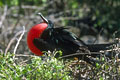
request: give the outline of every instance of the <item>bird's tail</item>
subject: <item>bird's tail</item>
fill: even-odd
[[[114,41],[113,43],[103,44],[92,44],[86,45],[88,49],[89,50],[91,51],[89,52],[99,52],[101,50],[106,50],[110,49],[113,45],[117,45],[116,44]]]
[[[86,62],[91,64],[95,66],[95,63],[100,61],[96,60],[93,59],[95,58],[90,58],[86,56],[97,57],[98,55],[98,58],[101,53],[100,51],[103,50],[108,50],[112,48],[112,46],[117,44],[116,42],[105,44],[104,44],[91,44],[87,45],[85,44],[87,48],[87,49],[82,47],[82,50],[85,50],[85,53],[84,51],[82,52],[78,52],[76,53],[63,56],[61,57],[64,58],[69,58],[78,57],[78,58],[83,60],[86,61]],[[81,51],[81,46],[80,49]]]

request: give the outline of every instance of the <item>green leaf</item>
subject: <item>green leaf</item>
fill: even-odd
[[[103,77],[100,77],[100,80],[103,80]]]
[[[1,0],[0,2],[0,6],[3,6],[3,4]]]
[[[42,0],[43,3],[46,3],[48,1],[46,0]]]
[[[11,3],[13,5],[17,6],[18,4],[18,0],[12,0]]]

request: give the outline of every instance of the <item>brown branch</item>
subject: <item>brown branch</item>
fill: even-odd
[[[35,57],[35,55],[31,55],[21,54],[15,54],[16,57]]]
[[[101,54],[101,52],[92,52],[88,53],[76,53],[64,56],[63,56],[59,58],[64,58],[73,56],[82,55],[86,55],[87,54],[88,55],[93,54],[91,55],[96,54]]]

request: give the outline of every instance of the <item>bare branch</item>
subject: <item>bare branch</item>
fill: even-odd
[[[22,31],[18,31],[20,32],[16,33],[16,35],[12,38],[8,44],[7,48],[5,50],[5,55],[6,55],[9,49],[16,38],[16,37],[22,33]]]
[[[25,32],[25,27],[23,25],[23,30],[21,35],[20,36],[14,49],[14,52],[13,53],[15,54],[17,49],[20,42]],[[13,58],[14,60],[15,56],[14,54]]]

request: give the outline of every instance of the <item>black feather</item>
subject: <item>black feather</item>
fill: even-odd
[[[72,54],[77,53],[77,55],[75,56],[79,57],[83,57],[79,55],[83,55],[85,57],[86,57],[85,55],[79,53],[89,52],[88,53],[90,52],[88,51],[97,52],[101,50],[105,50],[110,48],[107,48],[111,45],[115,44],[114,43],[106,44],[98,44],[88,45],[83,42],[83,41],[78,38],[72,33],[68,31],[67,32],[67,28],[60,27],[56,28],[54,28],[54,26],[52,22],[50,20],[47,28],[42,34],[40,38],[37,38],[33,40],[34,45],[39,49],[42,51],[49,51],[47,50],[54,51],[55,49],[57,50],[61,50],[63,52],[63,56],[70,55],[74,55]],[[87,58],[88,62],[90,61]],[[96,56],[95,54],[94,56]],[[84,60],[86,60],[85,58]]]

